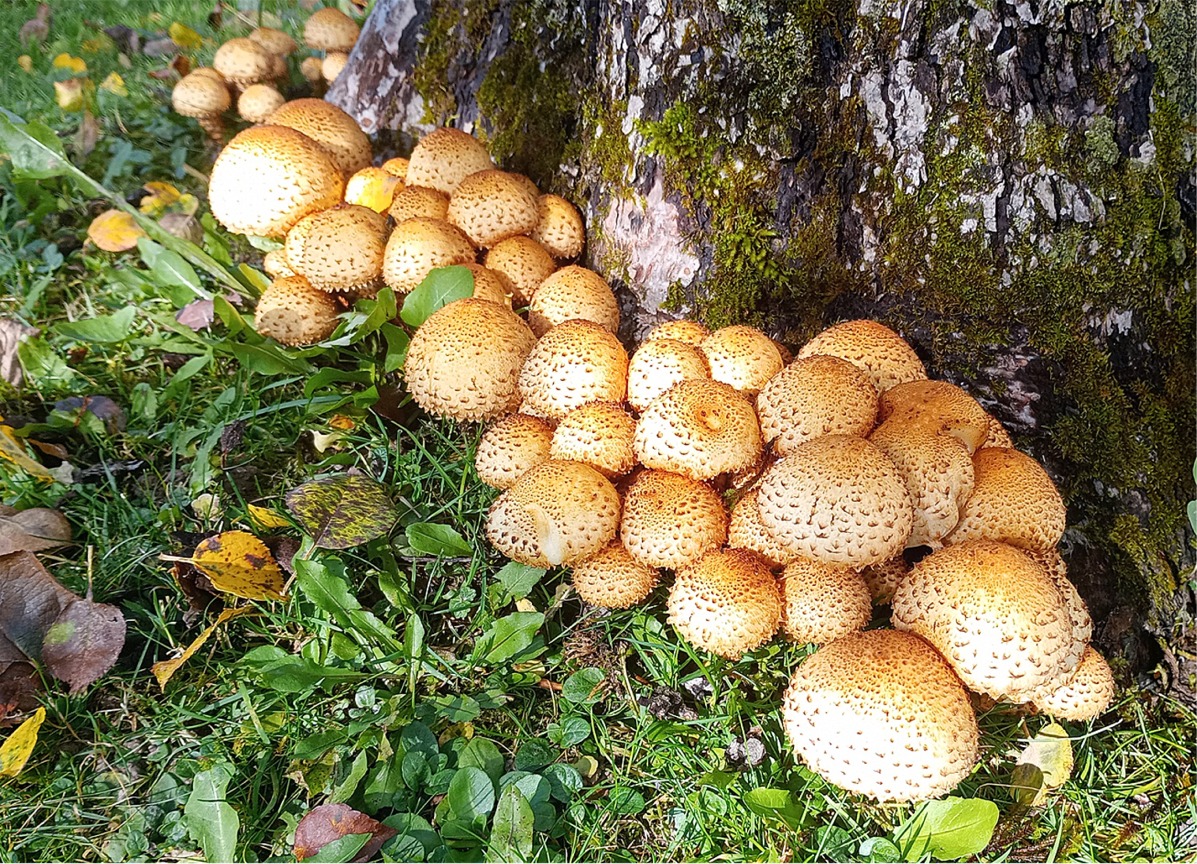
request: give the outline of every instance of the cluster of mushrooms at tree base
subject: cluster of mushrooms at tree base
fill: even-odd
[[[1093,624],[1057,550],[1066,519],[1062,499],[1042,466],[1014,448],[998,421],[960,387],[928,379],[918,355],[897,333],[872,320],[847,321],[830,327],[792,353],[758,329],[675,320],[658,325],[630,355],[618,338],[619,305],[604,277],[576,263],[586,240],[581,216],[567,199],[541,193],[527,177],[498,170],[480,141],[448,127],[423,136],[410,155],[374,167],[370,142],[350,116],[319,98],[281,104],[226,145],[211,173],[210,209],[230,231],[283,240],[264,262],[274,281],[258,300],[258,331],[290,346],[316,343],[331,334],[342,310],[385,285],[403,296],[439,266],[464,265],[474,274],[474,296],[448,303],[430,316],[411,337],[404,373],[410,395],[427,413],[464,422],[488,422],[476,453],[477,476],[500,491],[487,517],[486,536],[508,558],[537,567],[568,566],[579,597],[593,605],[622,609],[644,602],[663,578],[671,578],[667,613],[679,636],[698,648],[733,660],[776,637],[820,647],[795,670],[782,707],[784,728],[796,754],[830,782],[881,801],[911,801],[944,795],[970,774],[980,757],[972,694],[1073,720],[1091,720],[1107,708],[1115,692],[1111,669],[1089,643]],[[891,604],[891,629],[868,629],[875,604]]]

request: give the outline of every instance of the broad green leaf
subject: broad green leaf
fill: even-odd
[[[906,861],[917,861],[928,853],[938,860],[955,860],[979,854],[989,845],[1000,813],[994,802],[982,799],[967,799],[951,796],[944,799],[926,802],[895,832],[894,839]]]
[[[492,780],[482,769],[475,767],[467,767],[458,770],[453,776],[445,799],[453,815],[457,819],[467,822],[487,818],[495,807],[495,786]]]
[[[805,814],[804,808],[795,800],[793,794],[787,789],[771,787],[758,787],[744,793],[743,800],[751,811],[763,817],[777,819],[793,828],[797,828],[802,824]]]
[[[388,374],[400,370],[404,367],[406,357],[410,342],[410,338],[406,332],[394,324],[388,322],[381,325],[380,330],[386,344],[386,348],[382,372]]]
[[[366,774],[369,766],[369,760],[367,754],[364,750],[359,752],[351,764],[350,771],[346,776],[335,788],[329,798],[329,803],[345,803],[355,794],[360,783]]]
[[[61,356],[41,337],[33,337],[21,341],[17,347],[17,356],[24,374],[29,381],[40,387],[49,389],[70,384],[76,379],[76,374]]]
[[[542,568],[533,567],[514,561],[510,561],[495,574],[495,579],[502,589],[502,593],[497,605],[502,606],[513,601],[525,598],[544,576],[547,571]]]
[[[149,269],[155,284],[168,291],[181,287],[202,298],[207,299],[211,298],[211,294],[204,289],[193,267],[179,254],[146,237],[138,238],[137,245],[144,262]]]
[[[227,788],[234,775],[233,767],[225,763],[220,763],[200,772],[193,779],[191,792],[184,807],[183,821],[192,839],[200,845],[208,862],[227,862],[236,860],[236,844],[239,831],[239,819],[236,812],[226,801]]]
[[[543,613],[517,612],[497,620],[481,639],[486,648],[485,661],[489,663],[497,663],[509,659],[528,648],[534,640],[536,633],[545,621]]]
[[[368,833],[348,834],[330,842],[313,855],[302,860],[306,862],[331,862],[331,864],[343,864],[354,860],[363,847],[370,841],[372,835]]]
[[[306,374],[311,368],[305,360],[289,356],[278,346],[268,343],[258,345],[233,342],[228,346],[231,353],[245,369],[251,372],[270,377],[288,374]]]
[[[464,266],[450,266],[433,269],[424,279],[405,299],[400,314],[401,319],[410,326],[419,327],[434,313],[449,303],[461,299],[472,297],[474,290],[474,278],[472,272]]]
[[[339,559],[326,556],[320,560],[296,558],[293,562],[295,570],[297,587],[318,609],[330,615],[345,632],[351,635],[364,635],[393,651],[400,645],[397,634],[371,612],[363,608],[350,588],[343,564]]]
[[[634,815],[643,812],[647,805],[645,798],[639,791],[625,787],[618,787],[610,792],[608,798],[608,806],[613,812],[625,815]]]
[[[477,700],[470,696],[462,695],[434,697],[430,702],[436,706],[437,713],[451,723],[462,723],[474,720],[481,714],[482,710]]]
[[[558,747],[565,748],[575,746],[588,738],[591,732],[590,723],[583,717],[567,717],[560,723],[550,723],[547,728],[546,734]]]
[[[12,162],[14,178],[19,179],[46,179],[61,176],[66,173],[70,166],[60,141],[51,129],[38,121],[23,123],[14,122],[16,116],[3,111],[0,115],[0,150],[7,153]]]
[[[529,738],[520,745],[515,757],[514,766],[517,770],[526,771],[538,771],[555,761],[560,754],[550,743],[538,738]]]
[[[238,274],[244,283],[259,294],[265,291],[272,282],[265,274],[245,263],[241,263],[238,267]]]
[[[603,694],[601,685],[605,678],[605,674],[601,669],[594,667],[588,667],[572,674],[565,682],[562,687],[562,697],[568,701],[577,704],[592,704],[600,700]]]
[[[475,767],[484,771],[493,782],[498,783],[502,774],[505,760],[495,744],[486,738],[475,737],[468,742],[458,754],[457,763],[459,768]]]
[[[573,766],[562,763],[555,763],[544,770],[543,775],[549,782],[553,798],[563,803],[568,803],[574,794],[581,790],[583,786],[583,781],[581,775]]]
[[[426,724],[416,721],[405,726],[400,733],[400,747],[406,752],[418,752],[422,753],[431,760],[435,760],[439,753],[439,746],[436,737]]]
[[[356,546],[385,535],[397,520],[397,514],[383,486],[376,481],[360,475],[340,474],[309,481],[287,493],[285,499],[288,509],[318,547],[340,549]]]
[[[902,860],[901,853],[897,846],[890,839],[883,837],[870,837],[859,846],[859,854],[862,860],[879,864],[893,864]]]
[[[457,557],[470,557],[474,551],[457,530],[449,526],[431,523],[415,523],[406,527],[405,531],[408,545],[416,551],[427,555]]]
[[[488,850],[488,857],[494,860],[507,861],[526,860],[531,856],[533,844],[534,814],[531,805],[517,786],[513,785],[505,789],[499,799],[495,812]]]
[[[58,334],[80,342],[113,343],[123,341],[129,337],[137,312],[136,306],[128,306],[110,315],[103,315],[72,322],[63,321],[54,325],[54,331]]]

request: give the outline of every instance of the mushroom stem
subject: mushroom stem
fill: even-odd
[[[197,117],[196,119],[211,141],[219,145],[223,142],[225,127],[224,118],[219,114]]]

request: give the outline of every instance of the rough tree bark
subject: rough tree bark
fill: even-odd
[[[1007,425],[1019,446],[1045,462],[1070,504],[1064,552],[1073,578],[1101,623],[1097,641],[1136,670],[1147,670],[1192,639],[1192,533],[1185,521],[1194,433],[1194,80],[1195,13],[1181,0],[1118,3],[987,0],[792,0],[767,4],[741,0],[379,0],[347,68],[328,95],[390,146],[403,151],[420,132],[447,122],[484,136],[501,163],[574,200],[588,217],[588,262],[617,284],[626,302],[629,340],[660,319],[686,311],[714,323],[755,322],[794,346],[831,321],[864,316],[885,320],[912,340],[933,374],[964,385]]]

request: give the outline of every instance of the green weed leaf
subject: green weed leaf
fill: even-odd
[[[226,862],[236,860],[236,843],[239,831],[239,819],[237,813],[226,801],[227,788],[234,775],[233,767],[225,763],[220,763],[195,775],[192,784],[192,790],[184,806],[183,821],[192,839],[199,844],[208,862]]]
[[[546,569],[533,567],[514,561],[510,561],[495,574],[495,578],[502,591],[497,604],[501,606],[527,597],[547,572]]]
[[[142,237],[137,240],[138,249],[156,285],[169,293],[173,300],[190,299],[184,295],[177,294],[175,289],[182,287],[194,295],[207,299],[212,295],[203,289],[198,276],[190,264],[179,254],[146,237]]]
[[[376,481],[360,475],[340,474],[311,480],[288,492],[285,497],[286,506],[302,527],[313,539],[316,547],[342,549],[360,545],[388,533],[398,517],[383,486]]]
[[[464,266],[451,266],[433,269],[424,279],[405,299],[400,314],[401,319],[410,326],[419,327],[434,313],[451,302],[473,296],[474,288],[474,278],[472,272]]]
[[[495,786],[492,780],[482,769],[475,767],[466,767],[460,769],[454,774],[447,793],[446,800],[454,818],[468,823],[484,819],[490,815],[495,806]]]
[[[0,116],[0,150],[7,153],[12,163],[15,179],[47,179],[64,175],[70,166],[61,143],[52,129],[37,121],[20,123],[15,115],[5,111]]]
[[[999,814],[998,808],[994,802],[982,799],[967,799],[951,796],[944,799],[926,802],[895,832],[894,839],[906,861],[917,861],[929,852],[937,860],[954,860],[973,856],[984,850],[992,838]]]
[[[53,328],[56,333],[79,342],[94,343],[114,343],[123,341],[130,336],[133,322],[138,314],[135,306],[128,306],[110,315],[103,315],[72,322],[58,322]]]
[[[460,533],[450,526],[431,523],[416,523],[406,527],[405,531],[408,545],[417,552],[427,555],[455,557],[471,557],[473,550]]]
[[[497,663],[507,660],[528,648],[532,643],[537,632],[544,622],[544,615],[540,613],[517,612],[497,620],[482,638],[482,642],[486,647],[485,661],[489,663]]]
[[[601,684],[605,678],[605,674],[601,669],[594,667],[589,667],[574,673],[564,683],[562,689],[562,697],[568,701],[577,704],[593,704],[602,698]]]
[[[296,584],[300,591],[320,610],[330,615],[344,631],[352,635],[362,635],[392,650],[400,645],[397,634],[371,612],[363,608],[351,590],[345,574],[344,565],[339,559],[327,557],[320,561],[296,558],[293,562],[296,573]]]
[[[526,860],[531,856],[533,843],[534,815],[531,805],[516,785],[511,785],[505,789],[499,799],[495,812],[488,850],[488,855],[491,859],[503,861]]]
[[[492,781],[497,784],[502,774],[505,760],[495,744],[488,739],[475,737],[459,752],[457,764],[459,768],[474,767],[483,770]]]
[[[804,809],[794,798],[791,792],[786,789],[770,787],[757,787],[743,794],[745,803],[751,811],[761,816],[779,820],[794,829],[802,825],[805,815]]]

